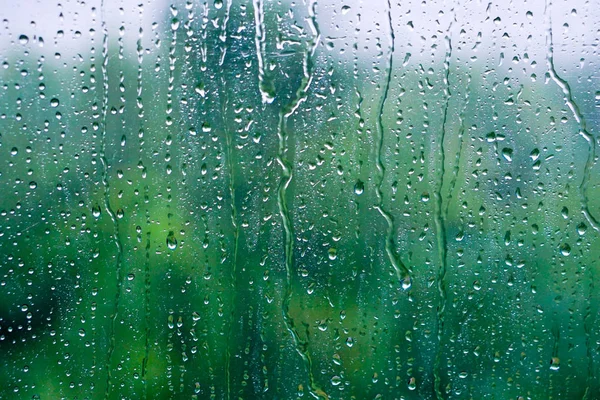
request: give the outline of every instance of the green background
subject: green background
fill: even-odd
[[[65,5],[66,19],[54,37],[21,36],[18,26],[5,25],[9,41],[0,54],[0,383],[1,399],[133,399],[144,398],[251,399],[270,398],[389,399],[446,398],[499,399],[600,398],[597,267],[600,249],[593,216],[600,216],[599,179],[596,155],[598,56],[594,49],[584,54],[563,52],[574,39],[560,29],[570,16],[535,13],[536,26],[512,23],[527,14],[527,4],[506,8],[501,4],[356,4],[244,1],[144,5],[107,1],[103,4]],[[592,29],[599,19],[587,7],[573,21]],[[69,28],[77,11],[93,15],[91,26]],[[487,14],[478,26],[469,22]],[[143,26],[149,14],[155,25]]]

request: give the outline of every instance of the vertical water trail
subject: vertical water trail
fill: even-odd
[[[101,69],[103,80],[103,89],[101,115],[101,142],[99,154],[102,168],[102,183],[104,187],[104,207],[111,220],[113,227],[112,238],[117,249],[116,262],[115,261],[117,280],[114,311],[111,317],[110,340],[109,347],[107,353],[106,370],[107,374],[105,394],[105,399],[109,399],[111,388],[111,368],[112,358],[115,348],[115,333],[122,287],[122,262],[123,250],[120,238],[119,229],[115,213],[112,208],[110,202],[110,186],[108,180],[108,170],[109,166],[107,161],[106,154],[107,119],[108,109],[109,92],[108,71],[108,29],[106,24],[104,0],[101,3],[101,23],[103,35],[102,50],[102,64]]]
[[[226,79],[222,74],[222,94],[225,98],[221,105],[221,111],[223,118],[223,127],[225,134],[227,158],[227,167],[229,171],[229,189],[231,213],[231,221],[234,232],[234,243],[233,264],[231,272],[231,284],[232,288],[231,305],[231,309],[228,328],[228,339],[232,338],[232,330],[235,319],[236,304],[237,296],[237,270],[240,228],[237,219],[237,214],[235,190],[236,181],[234,164],[233,159],[233,139],[234,131],[228,128],[227,120],[228,88],[226,84]],[[229,343],[226,347],[226,363],[227,399],[230,399],[231,393],[231,349]]]
[[[588,143],[588,152],[582,179],[579,188],[582,204],[582,213],[595,231],[600,231],[600,226],[597,219],[589,212],[588,200],[588,186],[591,170],[596,158],[596,137],[588,132],[585,118],[578,107],[573,98],[571,88],[567,81],[560,77],[557,73],[554,64],[553,39],[551,12],[552,0],[547,0],[545,6],[546,23],[547,23],[546,35],[547,55],[546,60],[548,72],[551,78],[560,88],[563,93],[564,99],[579,126],[579,133]],[[589,292],[587,299],[586,310],[584,316],[584,323],[586,354],[588,361],[588,371],[586,389],[583,398],[588,399],[590,395],[590,391],[593,380],[594,370],[592,353],[590,317],[591,319],[591,296],[594,291],[594,285],[593,272],[588,266],[589,274]]]
[[[383,114],[389,91],[393,67],[393,58],[395,47],[395,39],[391,9],[391,1],[387,0],[387,12],[389,28],[389,43],[387,58],[386,75],[384,88],[380,103],[377,122],[378,140],[376,148],[376,163],[378,174],[378,180],[376,188],[377,202],[375,207],[384,218],[386,220],[387,226],[385,249],[390,262],[403,289],[409,289],[411,285],[411,277],[408,269],[401,260],[395,249],[394,236],[396,229],[392,215],[384,209],[382,188],[385,175],[385,169],[382,159],[382,152],[384,140]]]
[[[263,4],[261,0],[253,0],[253,5],[255,21],[255,44],[258,66],[258,84],[263,103],[270,104],[274,99],[274,94],[268,88],[265,76],[265,67],[264,63],[265,47],[266,43],[265,38],[265,30]]]
[[[600,232],[600,223],[589,211],[588,187],[591,170],[596,158],[596,137],[588,132],[586,121],[578,106],[573,98],[571,88],[567,81],[559,76],[556,71],[554,64],[553,39],[551,12],[552,0],[547,0],[545,10],[547,22],[546,38],[547,52],[546,60],[548,72],[551,78],[560,88],[563,93],[564,99],[579,126],[579,133],[588,143],[588,153],[582,180],[579,187],[580,195],[582,198],[582,213],[591,225],[593,229]]]
[[[173,100],[175,89],[174,83],[177,57],[176,56],[178,31],[180,26],[179,10],[175,5],[171,5],[170,9],[172,21],[170,26],[171,30],[171,38],[168,50],[168,60],[169,64],[168,73],[168,82],[166,98],[166,118],[165,116],[166,127],[171,126],[173,119]],[[171,204],[172,198],[170,194],[166,196],[166,209],[167,223],[166,223],[168,235],[166,240],[168,249],[170,239],[173,247],[177,246],[176,238],[174,241],[174,234],[172,218],[173,213]],[[175,387],[174,382],[176,357],[172,357],[167,355],[167,370],[172,371],[166,375],[171,396],[175,396]],[[175,346],[175,336],[173,324],[175,317],[174,313],[170,311],[170,316],[171,320],[167,322],[171,331],[168,335],[167,346]],[[167,128],[165,142],[164,140],[165,161],[171,153],[172,143],[171,128]],[[171,259],[171,254],[167,253],[167,275],[170,277],[173,273],[173,262]],[[183,358],[179,366],[180,378],[182,380],[186,371]],[[167,161],[165,172],[168,176],[171,172],[171,161]],[[172,288],[171,283],[167,287]]]
[[[287,189],[293,177],[293,170],[292,161],[288,157],[288,146],[289,134],[287,130],[287,121],[297,110],[300,105],[306,100],[307,92],[313,79],[314,57],[321,35],[316,18],[316,0],[311,0],[308,7],[309,17],[308,21],[314,37],[308,43],[308,47],[303,60],[303,77],[295,94],[288,105],[282,107],[279,113],[279,120],[277,133],[279,142],[277,160],[282,169],[282,176],[277,190],[278,198],[278,206],[284,229],[284,237],[285,241],[284,250],[286,277],[285,291],[282,303],[282,313],[285,325],[293,340],[296,351],[303,360],[308,375],[310,395],[317,399],[329,399],[328,395],[316,385],[312,371],[312,362],[307,349],[308,343],[300,339],[292,317],[289,313],[289,306],[292,295],[293,251],[294,237],[291,216],[287,203]]]
[[[240,228],[237,222],[237,215],[235,189],[235,171],[233,159],[233,138],[234,132],[228,128],[227,119],[227,109],[229,89],[225,75],[221,73],[221,92],[219,98],[221,101],[221,112],[225,137],[226,141],[227,165],[229,176],[229,189],[231,213],[230,217],[234,233],[234,244],[233,263],[231,271],[231,309],[227,328],[226,363],[226,398],[231,400],[231,344],[233,325],[235,320],[235,316],[237,297],[237,272],[239,241]],[[227,46],[227,27],[230,15],[232,0],[227,0],[225,14],[221,28],[219,39],[222,43],[221,50],[221,55],[219,61],[219,66],[223,65],[226,56]]]
[[[449,77],[450,77],[450,63],[452,54],[451,30],[455,18],[454,7],[451,11],[452,16],[450,21],[445,39],[446,50],[444,62],[444,69],[445,73],[443,81],[445,85],[444,92],[444,109],[443,114],[442,129],[440,137],[440,159],[439,180],[434,195],[435,204],[434,215],[437,236],[438,254],[440,266],[438,271],[437,282],[440,302],[438,306],[437,317],[437,338],[438,346],[435,359],[434,368],[434,387],[437,399],[443,399],[440,373],[442,352],[443,354],[442,342],[447,295],[446,290],[447,255],[448,249],[446,233],[446,224],[448,207],[443,208],[442,191],[444,186],[445,166],[445,142],[449,104],[451,96]]]
[[[451,179],[448,186],[448,196],[447,194],[444,214],[447,220],[449,212],[449,208],[457,182],[460,170],[460,165],[462,157],[462,153],[464,142],[463,140],[466,129],[465,122],[465,114],[470,102],[470,96],[472,76],[469,72],[467,75],[467,82],[465,92],[464,104],[459,115],[459,120],[460,124],[458,136],[458,149],[456,153]]]
[[[232,4],[232,0],[226,0],[226,5],[225,16],[223,20],[223,23],[221,27],[221,34],[219,35],[219,39],[222,43],[221,52],[221,56],[219,60],[219,66],[223,65],[226,54],[227,48],[227,28],[228,22],[230,18],[230,12]]]
[[[144,338],[144,357],[142,363],[142,371],[141,375],[143,386],[143,398],[148,400],[148,388],[147,375],[150,347],[150,260],[151,234],[149,228],[151,224],[150,217],[150,212],[147,205],[149,200],[149,186],[144,184],[144,204],[146,204],[145,216],[147,229],[148,229],[145,248],[144,275],[144,323],[145,327]],[[142,44],[143,30],[142,26],[143,22],[143,9],[140,7],[140,26],[138,34],[137,47],[137,60],[138,64],[136,94],[136,103],[138,110],[137,114],[140,124],[138,133],[139,143],[139,153],[140,155],[139,164],[142,168],[142,179],[146,179],[146,168],[143,164],[142,159],[144,139],[144,126],[143,122],[144,112],[144,107],[142,95],[143,91],[143,48]]]

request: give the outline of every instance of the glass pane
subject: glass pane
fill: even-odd
[[[0,349],[0,398],[129,399],[149,398],[236,399],[422,399],[470,398],[477,399],[598,398],[600,370],[596,272],[600,250],[600,173],[596,157],[600,101],[597,3],[582,1],[313,1],[266,0],[154,1],[104,0],[57,2],[28,0],[4,4],[0,32]]]

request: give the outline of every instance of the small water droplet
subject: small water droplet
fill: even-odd
[[[174,235],[174,231],[170,231],[168,236],[166,240],[167,246],[170,250],[174,250],[176,249],[178,244],[177,240]]]
[[[563,256],[569,256],[571,252],[571,250],[570,246],[566,243],[565,243],[560,247],[560,251]]]
[[[330,260],[335,260],[337,257],[337,249],[332,247],[328,251],[328,255]]]
[[[354,193],[357,195],[361,195],[364,191],[364,183],[360,180],[358,180],[355,185],[354,188]]]
[[[52,98],[50,102],[50,105],[55,108],[59,106],[60,103],[58,99],[56,98]]]
[[[411,377],[408,382],[408,389],[412,391],[414,391],[416,388],[416,379],[413,377]]]
[[[101,208],[98,206],[93,206],[92,209],[92,214],[94,218],[99,218],[101,214]]]
[[[555,371],[560,369],[560,361],[558,357],[552,357],[550,363],[550,369]]]
[[[20,45],[21,44],[27,44],[29,40],[28,36],[24,35],[20,35],[19,38]]]
[[[410,276],[407,275],[402,279],[401,286],[403,290],[407,290],[411,288],[412,284],[412,282]]]

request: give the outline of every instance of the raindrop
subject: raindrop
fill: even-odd
[[[92,209],[92,214],[94,218],[99,218],[101,214],[101,208],[98,206],[93,206]]]
[[[566,243],[565,243],[561,245],[560,250],[561,254],[564,256],[569,256],[571,253],[571,247]]]
[[[408,389],[412,391],[414,391],[416,388],[416,379],[414,377],[410,377],[408,381]]]
[[[328,251],[328,255],[330,260],[335,260],[337,257],[337,252],[336,248],[330,248]]]
[[[177,240],[174,235],[174,231],[170,231],[168,235],[166,240],[167,246],[170,250],[174,250],[177,248],[178,244]]]
[[[360,195],[363,194],[364,190],[364,183],[360,180],[358,180],[355,185],[354,188],[354,192],[356,195]]]

